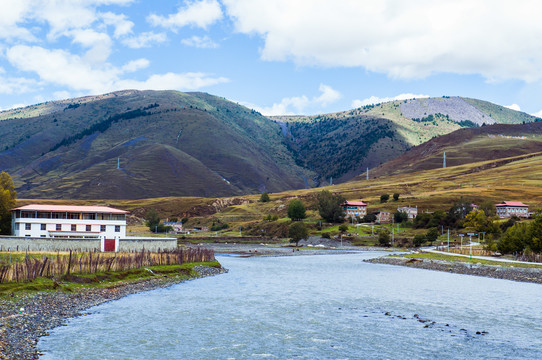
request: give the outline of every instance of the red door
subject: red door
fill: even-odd
[[[104,239],[104,251],[115,251],[115,239]]]

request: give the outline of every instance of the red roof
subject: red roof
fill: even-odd
[[[367,204],[362,201],[347,201],[341,205],[345,206],[367,206]]]
[[[11,211],[17,210],[28,211],[38,211],[61,212],[91,213],[103,213],[126,214],[130,212],[104,206],[80,206],[58,205],[44,205],[32,204],[12,209]]]
[[[500,204],[497,204],[496,207],[512,206],[515,207],[527,207],[529,206],[521,202],[515,201],[504,201]]]

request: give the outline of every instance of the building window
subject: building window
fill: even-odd
[[[61,224],[56,224],[56,231],[61,231]]]
[[[106,230],[106,225],[100,225],[100,232],[105,232]]]
[[[41,224],[41,229],[42,231],[46,230],[46,224]]]
[[[46,237],[46,235],[39,235],[42,237]]]
[[[76,231],[76,225],[71,225],[71,231]]]
[[[25,226],[25,230],[31,230],[31,223],[26,223]]]
[[[86,230],[87,232],[91,231],[91,225],[86,225]]]
[[[115,225],[115,232],[120,232],[120,225]]]

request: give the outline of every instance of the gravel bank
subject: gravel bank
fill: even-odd
[[[440,260],[420,259],[414,259],[398,257],[381,257],[372,259],[364,260],[367,262],[383,264],[406,266],[430,270],[442,271],[461,274],[480,276],[517,281],[542,284],[542,269],[532,268],[524,268],[464,263]]]
[[[105,289],[87,289],[74,293],[53,293],[43,292],[27,295],[16,295],[8,300],[0,300],[0,359],[38,359],[40,354],[35,346],[39,337],[48,335],[48,330],[63,324],[67,318],[84,315],[83,311],[93,306],[131,294],[168,286],[183,281],[176,277],[149,278],[138,282],[126,284],[121,284]],[[226,269],[202,266],[193,267],[200,274],[196,278],[215,275],[227,272]]]

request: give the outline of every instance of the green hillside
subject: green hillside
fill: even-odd
[[[0,122],[0,168],[9,172],[15,180],[20,196],[38,198],[133,198],[167,196],[220,196],[292,189],[306,187],[305,179],[311,177],[311,172],[296,165],[284,142],[277,124],[255,112],[224,99],[201,93],[182,93],[174,91],[123,91],[105,95],[44,104],[2,113],[4,120]]]
[[[294,151],[298,164],[315,171],[319,175],[315,180],[321,184],[329,184],[332,177],[334,183],[343,182],[365,172],[366,168],[372,169],[393,159],[413,147],[424,143],[432,139],[466,127],[477,127],[495,123],[518,124],[540,120],[533,116],[483,101],[456,97],[443,97],[397,101],[367,106],[339,113],[313,116],[290,116],[272,117],[278,122],[283,124],[283,132],[288,138],[290,148]]]

